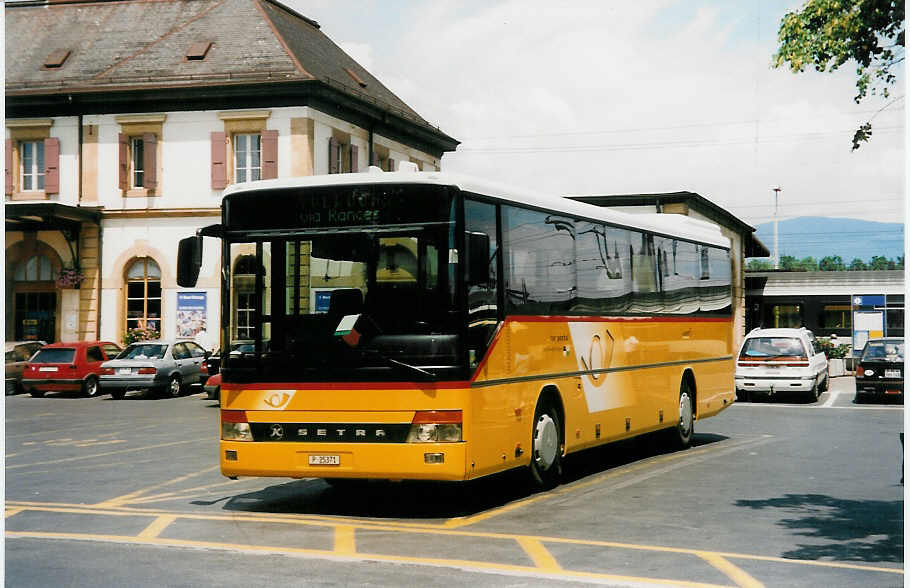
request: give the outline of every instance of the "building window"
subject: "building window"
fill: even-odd
[[[763,327],[768,328],[799,328],[803,323],[802,319],[801,306],[797,305],[776,304],[765,307],[765,319],[763,322]]]
[[[255,181],[261,179],[261,134],[235,134],[234,140],[235,178],[236,183],[241,183]]]
[[[142,137],[130,137],[130,143],[131,155],[130,160],[131,170],[130,168],[131,188],[144,188],[144,142]]]
[[[823,329],[851,329],[851,307],[848,305],[824,305],[821,324]]]
[[[137,258],[128,268],[126,274],[126,326],[127,330],[138,328],[152,329],[161,334],[161,311],[162,307],[161,284],[161,275],[159,267],[152,258]]]
[[[234,307],[235,311],[233,337],[237,339],[250,339],[254,337],[255,289],[256,267],[256,259],[254,255],[242,255],[237,260],[234,267],[233,280],[235,302]]]
[[[45,184],[45,159],[44,142],[43,141],[24,141],[20,142],[21,180],[22,191],[40,191],[44,190]]]
[[[49,281],[53,279],[53,269],[50,260],[44,256],[37,255],[28,259],[25,263],[18,265],[15,271],[14,276],[15,281],[20,282]]]

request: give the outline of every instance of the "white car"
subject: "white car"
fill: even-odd
[[[743,343],[736,363],[735,382],[737,397],[748,401],[758,394],[773,395],[777,393],[803,393],[813,401],[817,400],[820,392],[828,388],[827,358],[824,353],[815,347],[814,339],[809,331],[803,328],[773,328],[769,329],[755,329],[748,333]]]

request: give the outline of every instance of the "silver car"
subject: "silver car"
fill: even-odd
[[[132,343],[114,359],[104,362],[101,368],[100,381],[102,393],[109,393],[113,399],[122,399],[128,391],[139,390],[150,390],[176,397],[192,385],[203,383],[207,377],[204,361],[209,353],[193,341],[171,341],[158,340]]]

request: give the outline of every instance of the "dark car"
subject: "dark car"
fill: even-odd
[[[208,352],[193,341],[169,341],[157,340],[138,342],[130,345],[114,359],[104,363],[101,372],[101,380],[104,391],[109,393],[113,399],[122,399],[129,390],[155,390],[176,397],[193,385],[204,383],[208,373],[205,364]]]
[[[900,337],[870,339],[866,344],[861,357],[857,365],[855,377],[856,385],[856,402],[868,397],[895,397],[903,399],[903,389],[904,339]]]
[[[43,346],[47,344],[42,341],[8,341],[5,345],[6,354],[5,358],[6,368],[6,395],[16,394],[22,390],[21,385],[22,375],[28,360]]]
[[[252,353],[255,349],[255,343],[251,340],[235,340],[230,345],[230,353]],[[209,374],[213,376],[220,372],[221,356],[221,350],[219,349],[209,356],[205,361]],[[266,350],[268,349],[268,341],[265,342]]]
[[[80,391],[86,396],[93,397],[99,394],[99,375],[102,363],[118,354],[121,349],[119,345],[105,341],[80,341],[68,343],[62,342],[43,346],[28,362],[22,376],[22,387],[34,397],[42,397],[46,392],[69,391]]]

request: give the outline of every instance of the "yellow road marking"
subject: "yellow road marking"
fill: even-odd
[[[734,565],[724,558],[714,553],[706,553],[702,552],[697,555],[726,575],[741,588],[765,588],[764,584],[757,580],[740,568]]]
[[[547,498],[547,494],[541,494],[514,502],[502,507],[494,509],[475,515],[450,519],[441,525],[441,527],[453,529],[471,525],[484,520],[507,513],[508,512],[520,508]]]
[[[790,559],[778,557],[726,552],[714,552],[685,548],[622,543],[618,542],[545,536],[531,536],[445,529],[437,525],[402,524],[351,519],[340,519],[335,517],[300,515],[265,515],[257,513],[203,514],[171,512],[121,507],[110,509],[103,509],[91,506],[51,503],[7,502],[7,507],[48,512],[91,514],[104,514],[116,516],[161,516],[172,515],[179,519],[239,522],[278,523],[325,527],[348,526],[352,528],[407,533],[422,533],[456,537],[502,539],[519,541],[524,539],[544,543],[556,543],[690,555],[703,558],[706,554],[728,559],[736,559],[853,570],[868,572],[879,572],[903,575],[904,569],[823,561]]]
[[[334,552],[338,554],[349,555],[356,554],[355,529],[353,526],[345,525],[339,525],[335,527],[334,540]]]
[[[211,440],[207,437],[205,438],[165,443],[148,446],[127,449],[112,451],[90,455],[35,462],[27,464],[20,464],[6,467],[7,470],[43,465],[65,463],[75,461],[98,458],[118,454],[141,451],[145,451],[184,444],[205,442]]]
[[[142,489],[99,503],[98,506],[104,507],[117,506],[130,501],[154,489],[160,488],[181,482],[196,476],[218,469],[221,466],[213,466],[192,473],[177,477],[167,481],[152,485]]]
[[[562,568],[553,556],[544,546],[541,541],[526,537],[521,537],[516,540],[522,548],[532,560],[537,567],[547,571],[560,571]]]
[[[162,515],[157,518],[145,529],[139,533],[138,537],[145,538],[157,538],[165,528],[175,521],[177,517],[173,515]]]
[[[20,512],[27,509],[21,508],[11,508],[7,507],[5,511],[5,518],[9,518]]]
[[[146,537],[68,533],[28,532],[8,532],[5,537],[13,538],[63,539],[156,545],[160,546],[205,548],[256,553],[269,553],[323,558],[332,557],[349,561],[371,561],[449,567],[471,570],[514,573],[546,578],[561,579],[592,579],[617,582],[679,586],[685,588],[726,588],[721,585],[654,578],[635,577],[610,574],[564,570],[546,573],[536,567],[468,560],[417,557],[359,553],[354,556],[343,556],[333,551],[273,546],[268,546]]]

